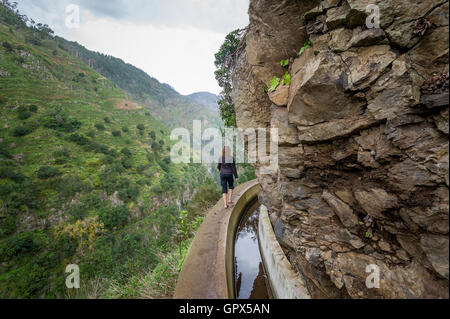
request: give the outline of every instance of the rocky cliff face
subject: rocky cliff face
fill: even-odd
[[[250,25],[238,51],[233,80],[237,122],[239,128],[274,127],[279,129],[279,167],[277,175],[258,175],[263,190],[259,199],[269,208],[278,240],[289,249],[290,262],[306,279],[310,292],[314,298],[448,298],[449,215],[448,76],[449,1],[352,0],[298,1],[250,0]],[[289,59],[290,85],[280,85],[275,92],[266,93],[264,88],[274,76],[280,76],[286,72],[280,64],[281,59]],[[367,276],[366,266],[375,263],[380,269],[381,281],[379,289],[368,289],[365,284]],[[366,7],[372,3],[378,5],[380,12],[380,28],[366,28]]]

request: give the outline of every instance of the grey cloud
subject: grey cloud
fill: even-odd
[[[222,33],[226,33],[238,27],[244,27],[248,22],[247,12],[248,4],[248,0],[132,0],[62,0],[58,1],[50,0],[19,0],[20,9],[26,11],[25,13],[33,18],[33,13],[55,23],[62,23],[66,5],[71,3],[79,5],[82,11],[86,10],[91,12],[95,17],[105,17],[123,21],[129,21],[142,24],[148,24],[156,26],[179,27],[196,27]]]

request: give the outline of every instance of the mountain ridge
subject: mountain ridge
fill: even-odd
[[[59,44],[60,47],[66,50],[75,57],[89,66],[113,82],[113,83],[127,92],[137,101],[145,106],[156,119],[163,123],[171,129],[181,127],[192,129],[192,120],[201,120],[205,126],[222,126],[222,122],[220,118],[218,110],[215,110],[211,103],[205,102],[181,94],[168,84],[159,82],[157,79],[151,76],[144,71],[121,59],[98,52],[91,51],[77,42],[69,41],[56,35],[55,39]],[[194,96],[199,93],[193,93]]]

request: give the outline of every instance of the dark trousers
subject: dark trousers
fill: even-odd
[[[220,175],[222,190],[222,194],[227,194],[229,189],[233,190],[234,188],[234,178],[232,174],[227,175],[229,174],[223,175],[222,174]]]

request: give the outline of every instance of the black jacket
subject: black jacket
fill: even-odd
[[[219,160],[219,163],[217,167],[220,172],[220,174],[225,175],[234,175],[235,178],[238,179],[238,175],[236,167],[234,158],[228,157],[226,162],[226,160],[225,157],[224,157]],[[227,162],[231,162],[232,160],[232,163],[227,163]]]

